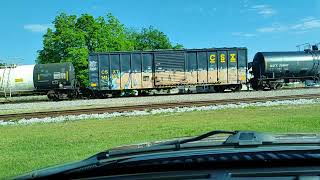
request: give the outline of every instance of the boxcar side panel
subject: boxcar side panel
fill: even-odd
[[[187,52],[186,55],[186,63],[185,78],[186,84],[196,84],[198,80],[198,73],[197,69],[198,69],[197,65],[196,54],[195,52]]]
[[[238,50],[238,83],[246,83],[247,66],[247,51],[245,50]]]
[[[121,85],[120,89],[130,89],[132,88],[131,81],[131,69],[130,54],[121,54],[120,57],[121,75],[121,79],[120,77],[121,82],[120,85]]]
[[[136,54],[132,54],[131,63],[131,69],[132,89],[141,89],[142,87],[142,71],[141,73],[142,67],[142,61],[141,54],[139,53],[134,53]]]
[[[208,75],[207,68],[208,64],[207,57],[207,53],[205,52],[199,52],[197,53],[198,71],[198,83],[207,83],[208,81]]]
[[[110,84],[111,88],[109,89],[116,90],[120,90],[121,85],[120,74],[120,55],[118,54],[112,54],[114,55],[110,55],[110,73],[111,71],[110,78]]]
[[[232,84],[236,84],[238,83],[238,79],[237,62],[237,51],[233,50],[229,51],[228,52],[228,83]]]
[[[153,54],[149,53],[147,54],[143,54],[142,65],[142,88],[153,88],[154,83],[153,70],[152,63],[153,65]]]
[[[89,58],[89,76],[90,86],[92,89],[96,89],[100,87],[99,74],[99,68],[98,55],[90,55]]]
[[[208,83],[217,83],[217,52],[211,51],[209,52],[208,53],[209,64],[208,67]]]
[[[102,90],[109,90],[110,88],[110,82],[109,84],[110,78],[110,64],[109,55],[99,55],[99,85],[100,83],[99,89]]]
[[[227,63],[228,59],[227,61],[227,51],[218,51],[218,81],[222,84],[227,84],[228,82],[228,78]]]

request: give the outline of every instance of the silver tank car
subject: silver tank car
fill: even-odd
[[[15,95],[17,94],[21,94],[32,93],[35,89],[33,80],[33,76],[34,66],[36,65],[22,65],[20,66],[6,66],[0,67],[0,96],[11,96],[11,94]]]
[[[280,52],[260,52],[256,53],[253,60],[252,71],[254,78],[251,84],[252,84],[253,88],[257,86],[270,86],[274,89],[273,85],[276,84],[278,85],[281,80],[286,81],[290,79],[299,79],[303,80],[310,79],[318,79],[320,70],[320,51],[316,50],[306,50],[304,51]],[[279,83],[273,83],[277,81]]]

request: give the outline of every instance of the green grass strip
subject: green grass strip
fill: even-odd
[[[300,105],[264,107],[256,107],[210,111],[201,111],[193,112],[164,114],[130,117],[119,117],[106,120],[84,120],[72,122],[41,124],[4,126],[0,126],[0,177],[9,177],[40,168],[53,165],[82,159],[100,151],[116,146],[127,144],[144,142],[172,138],[182,136],[192,136],[212,130],[254,130],[266,132],[284,133],[307,132],[319,132],[320,128],[320,105]]]

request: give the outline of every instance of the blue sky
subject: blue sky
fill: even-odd
[[[151,25],[159,29],[167,34],[172,42],[182,44],[187,48],[232,47],[239,46],[248,48],[249,52],[249,57],[251,60],[255,52],[262,51],[296,50],[295,46],[306,42],[315,43],[320,42],[320,1],[316,0],[310,0],[306,1],[298,0],[275,0],[271,1],[229,0],[220,1],[216,0],[106,0],[27,0],[5,0],[0,2],[0,61],[8,61],[23,64],[33,64],[37,56],[37,50],[42,49],[42,37],[48,27],[52,27],[52,22],[57,14],[62,12],[79,15],[86,13],[92,14],[96,17],[103,16],[109,11],[128,27],[138,28],[147,27]]]

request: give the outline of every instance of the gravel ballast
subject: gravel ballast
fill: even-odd
[[[6,97],[6,98],[2,96],[0,96],[0,103],[8,103],[6,104],[13,103],[17,103],[30,102],[43,101],[47,101],[49,100],[47,96],[45,95],[34,95],[32,96],[22,96]]]

